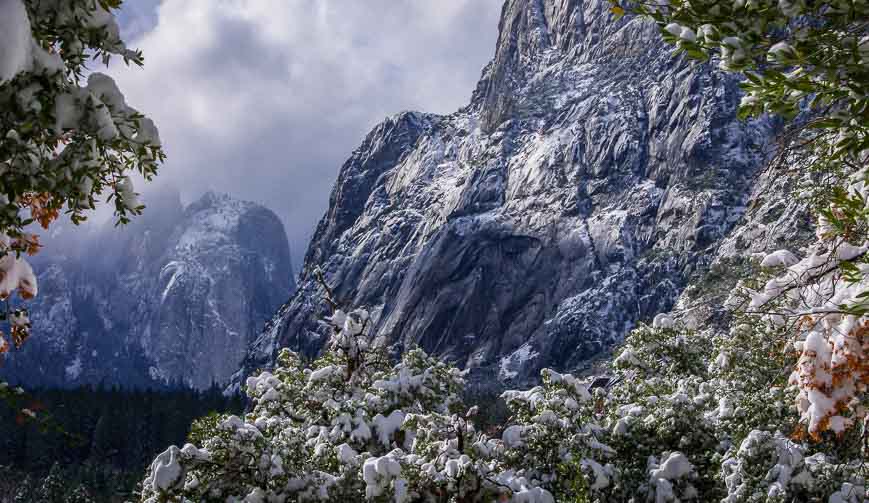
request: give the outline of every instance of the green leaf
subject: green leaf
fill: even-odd
[[[830,118],[826,118],[821,120],[810,123],[808,127],[814,129],[818,129],[835,128],[840,127],[841,123],[839,119]]]

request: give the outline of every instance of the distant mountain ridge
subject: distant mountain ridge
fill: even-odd
[[[274,213],[259,205],[210,192],[184,208],[177,191],[168,190],[149,195],[147,211],[126,227],[116,228],[112,225],[93,231],[60,229],[61,237],[50,239],[44,251],[33,259],[42,292],[30,305],[34,334],[21,351],[14,351],[0,368],[3,377],[35,386],[62,387],[102,383],[132,387],[143,387],[171,383],[200,389],[227,382],[240,363],[250,343],[276,309],[294,289],[289,247],[282,223]]]

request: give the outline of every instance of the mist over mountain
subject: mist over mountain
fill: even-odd
[[[201,389],[226,382],[237,368],[248,346],[273,312],[294,289],[289,247],[282,223],[274,213],[263,206],[210,192],[185,207],[177,191],[166,187],[146,193],[147,210],[127,226],[116,228],[113,222],[91,223],[75,229],[71,224],[57,225],[45,240],[45,250],[32,259],[40,283],[40,295],[29,305],[34,335],[22,349],[9,355],[0,371],[8,380],[24,382],[31,386],[67,387],[100,383],[134,387],[174,384]]]

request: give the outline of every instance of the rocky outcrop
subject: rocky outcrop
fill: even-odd
[[[672,314],[682,325],[699,329],[711,337],[728,332],[734,319],[732,315],[724,306],[739,281],[757,277],[764,272],[759,264],[767,254],[784,249],[800,254],[816,241],[815,226],[809,200],[794,196],[805,182],[800,175],[806,171],[793,168],[804,165],[805,159],[788,158],[785,164],[789,169],[767,169],[758,176],[750,192],[748,208],[744,216],[727,236],[717,244],[714,251],[709,255],[708,266],[697,270],[677,300]]]
[[[253,346],[240,375],[270,364],[281,346],[315,354],[328,335],[319,320],[326,311],[313,271],[321,269],[341,301],[373,310],[374,329],[399,351],[416,344],[470,369],[478,383],[529,381],[542,366],[576,370],[605,352],[638,322],[671,308],[690,277],[707,264],[718,244],[744,213],[750,189],[774,129],[768,121],[741,122],[734,116],[739,100],[738,83],[709,64],[697,65],[675,55],[662,42],[655,26],[636,18],[615,19],[606,0],[508,0],[503,7],[497,50],[467,108],[447,117],[404,112],[378,126],[343,166],[324,217],[309,248],[296,294],[283,305]]]
[[[136,387],[172,384],[202,388],[225,383],[237,369],[249,345],[293,288],[289,249],[283,226],[275,214],[261,206],[210,192],[184,209],[176,191],[149,196],[147,212],[125,228],[107,227],[73,243],[56,237],[35,265],[42,292],[31,306],[34,335],[20,352],[13,352],[0,369],[10,380],[27,382],[32,386],[64,386],[102,383]]]

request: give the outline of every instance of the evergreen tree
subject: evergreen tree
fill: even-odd
[[[16,503],[30,503],[38,500],[35,500],[35,491],[33,478],[28,474],[21,482],[18,486],[14,494],[12,502]]]
[[[63,503],[96,503],[96,501],[90,494],[90,493],[84,485],[79,485],[74,489],[64,498]]]
[[[47,477],[44,478],[35,493],[36,501],[48,503],[63,503],[67,490],[65,481],[59,463],[54,463]]]

